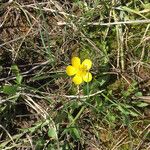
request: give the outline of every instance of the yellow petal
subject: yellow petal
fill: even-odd
[[[71,59],[71,63],[73,67],[78,68],[80,67],[81,63],[81,62],[80,58],[76,57],[74,57]]]
[[[72,80],[73,80],[73,82],[77,85],[81,84],[83,81],[81,76],[77,75],[75,75]]]
[[[89,72],[88,72],[83,76],[83,80],[86,82],[90,82],[92,79],[92,74]]]
[[[66,71],[67,75],[70,76],[75,75],[77,71],[75,67],[74,69],[74,67],[70,65],[71,66],[67,66]]]
[[[92,61],[90,59],[86,59],[82,62],[82,66],[87,70],[89,70],[92,66]]]

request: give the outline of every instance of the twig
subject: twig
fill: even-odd
[[[21,7],[32,8],[37,10],[41,10],[44,11],[58,14],[66,16],[69,16],[77,18],[77,16],[70,14],[69,14],[65,12],[56,10],[44,7],[43,8],[39,8],[32,5],[24,5]]]
[[[17,94],[6,99],[1,99],[0,97],[0,104],[7,103],[5,102],[15,103],[14,99],[18,98],[19,97],[19,93],[17,93]]]
[[[133,96],[132,99],[137,99],[141,100],[150,104],[150,96],[137,96],[139,97]]]
[[[5,129],[5,127],[0,124],[0,128],[2,128],[7,134],[9,138],[10,138],[14,145],[16,145],[12,137],[9,132]]]
[[[35,66],[29,70],[24,72],[20,73],[22,76],[23,77],[29,76],[32,75],[36,75],[34,74],[28,74],[30,73],[36,69],[40,67],[48,64],[49,62],[49,60],[41,63],[37,63],[39,64],[36,66]],[[1,77],[0,82],[6,80],[8,81],[16,79],[16,76],[12,76],[10,77],[2,78]],[[52,71],[54,72],[49,72],[50,74],[55,73],[62,73],[65,71],[54,71],[56,72]]]
[[[150,19],[145,20],[147,19],[143,20],[131,20],[125,21],[111,22],[106,23],[98,22],[90,22],[85,25],[82,26],[85,26],[91,25],[96,26],[108,26],[113,25],[128,24],[137,24],[150,23]],[[63,26],[64,25],[72,25],[70,23],[64,22],[57,22],[57,25]]]
[[[2,78],[1,77],[0,82],[7,80],[5,81],[15,80],[16,78],[16,76],[9,76],[11,77]],[[22,77],[27,77],[37,75],[37,73],[29,74],[27,74],[21,73]],[[60,73],[64,73],[64,71],[53,71],[49,72],[49,74]],[[43,74],[45,74],[44,72]]]
[[[51,94],[44,92],[42,92],[40,93],[46,95],[44,96],[39,96],[35,94],[33,94],[21,93],[21,95],[27,95],[31,97],[35,97],[40,99],[42,99],[40,98],[45,99],[45,97],[49,97],[52,98],[56,97],[55,98],[59,96],[59,97],[63,97],[72,99],[76,99],[80,97],[80,99],[85,99],[91,97],[92,97],[99,94],[103,92],[105,90],[100,90],[102,91],[99,91],[89,95],[79,95],[81,96],[77,95],[61,95]]]
[[[0,44],[0,48],[1,47],[5,45],[9,44],[13,42],[15,42],[24,38],[24,36],[20,36],[15,39],[9,41],[3,42],[5,43]],[[35,35],[36,34],[40,31],[36,30],[38,31],[35,31]],[[33,33],[29,33],[31,34],[28,34],[28,36],[33,35]]]
[[[4,24],[8,16],[10,11],[11,11],[11,8],[9,8],[4,18],[2,24],[1,22],[0,27],[1,29]]]
[[[80,95],[80,99],[85,99],[89,97],[92,97],[99,94],[103,92],[105,90],[100,90],[102,91],[99,91],[95,93],[89,95],[85,95],[84,97],[84,95]],[[76,99],[74,98],[79,98],[79,95],[61,95],[67,98]]]
[[[150,123],[143,131],[140,135],[140,136],[146,131],[147,131],[144,135],[143,137],[136,148],[134,149],[137,150],[141,149],[142,144],[143,144],[146,139],[147,136],[150,132],[149,128],[150,130]]]

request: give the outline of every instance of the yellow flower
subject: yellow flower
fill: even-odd
[[[76,85],[78,85],[84,82],[84,81],[86,82],[90,82],[92,79],[92,74],[88,71],[91,69],[92,65],[92,61],[88,59],[85,59],[81,64],[81,62],[80,58],[76,57],[73,57],[71,60],[71,65],[67,66],[66,68],[66,72],[68,76],[74,76],[72,80]]]

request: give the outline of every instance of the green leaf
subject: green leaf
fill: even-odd
[[[77,128],[73,127],[71,127],[70,130],[70,132],[73,138],[76,140],[80,139],[80,134]]]
[[[107,115],[108,120],[111,122],[115,122],[116,118],[111,112]]]
[[[21,129],[22,130],[28,132],[28,131],[32,133],[36,132],[41,126],[42,124],[42,122],[37,122],[36,125],[35,123],[33,127]]]
[[[130,113],[128,111],[121,106],[119,104],[118,108],[123,114],[128,115]]]
[[[125,6],[123,6],[122,9],[130,13],[133,13],[138,15],[144,18],[144,19],[148,19],[137,10],[135,10]]]
[[[57,137],[57,133],[55,128],[50,128],[48,132],[48,136],[51,138],[56,139]]]
[[[148,103],[141,102],[136,105],[139,107],[145,107],[149,105]]]
[[[130,110],[129,109],[129,114],[134,117],[136,117],[140,115],[134,111]]]
[[[12,73],[16,76],[19,74],[19,69],[17,65],[12,65],[11,68]]]
[[[3,68],[0,64],[0,73],[3,69]]]
[[[16,77],[16,82],[17,84],[21,84],[23,78],[22,75],[18,74]]]
[[[135,93],[135,95],[136,97],[141,96],[143,96],[142,92],[139,92]]]
[[[36,150],[40,150],[44,148],[44,143],[47,141],[44,141],[43,137],[41,138],[36,141],[36,145],[35,148]]]
[[[16,94],[18,87],[17,85],[4,85],[3,88],[3,93],[5,94],[12,95]]]

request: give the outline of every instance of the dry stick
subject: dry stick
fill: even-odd
[[[0,24],[0,28],[3,26],[6,20],[8,15],[9,15],[9,13],[11,10],[11,8],[9,8],[4,18],[2,23]]]
[[[99,91],[95,93],[89,95],[85,95],[84,97],[84,95],[80,95],[80,99],[85,99],[91,97],[92,97],[99,94],[103,92],[105,90],[100,90],[102,91]],[[79,98],[79,96],[77,95],[63,95],[64,97],[74,99]]]
[[[144,39],[146,35],[149,30],[150,26],[150,24],[148,24],[143,36],[141,42],[139,43],[143,43],[143,46],[140,60],[139,61],[138,68],[138,72],[139,72],[142,60],[143,60],[145,53],[146,41]]]
[[[77,95],[59,95],[60,98],[60,96],[63,97],[69,98],[72,99],[76,99],[80,97],[80,99],[85,99],[89,97],[92,97],[99,94],[103,92],[105,90],[100,90],[102,91],[98,91],[92,94],[86,95],[79,95],[81,96]],[[57,97],[58,95],[46,93],[47,92],[42,92],[40,93],[47,95],[45,96],[50,96],[51,98],[56,97]],[[30,94],[26,94],[28,95],[32,97],[35,97],[40,98],[42,97],[41,96],[34,95]],[[25,94],[27,93],[23,93]],[[43,96],[42,99],[43,98],[44,98]]]
[[[139,137],[147,130],[149,131],[147,132],[146,133],[139,143],[137,147],[136,146],[135,150],[139,150],[141,147],[143,143],[146,139],[147,136],[150,132],[149,128],[150,130],[150,124],[148,125],[147,126],[139,136]]]
[[[12,137],[8,131],[0,124],[0,128],[2,128],[7,134],[9,138],[10,138],[14,145],[16,145]]]
[[[143,20],[129,20],[125,21],[111,22],[106,23],[98,22],[88,22],[86,25],[82,25],[85,26],[91,25],[96,26],[108,26],[113,25],[128,24],[137,24],[150,23],[150,19],[147,19]],[[77,16],[70,14],[69,14],[65,12],[59,11],[52,9],[50,9],[45,7],[41,10],[48,11],[49,11],[53,13],[56,13],[64,15],[65,17],[68,16],[74,17],[77,18]],[[63,22],[59,21],[61,22],[57,22],[57,25],[61,26],[66,25],[71,25],[71,23]],[[34,7],[33,4],[29,4],[31,5],[24,5],[21,7],[26,7],[30,8],[39,9],[38,7]]]
[[[87,23],[87,25],[92,25],[96,26],[100,25],[103,26],[114,25],[127,24],[137,24],[150,23],[150,19],[145,20],[147,19],[143,20],[135,20],[121,21],[115,22],[105,23],[95,22]]]
[[[77,16],[71,14],[65,13],[67,12],[59,11],[54,9],[43,7],[44,8],[39,8],[35,6],[34,7],[32,3],[31,5],[24,5],[21,7],[31,8],[44,11],[53,13],[60,14],[65,16],[69,16],[77,18]]]
[[[29,70],[25,72],[21,73],[20,74],[24,77],[28,76],[29,73],[40,67],[49,63],[49,61],[44,61],[46,62],[43,62],[39,64],[36,66],[35,66]],[[1,78],[0,81],[2,81],[7,80],[7,81],[16,79],[16,76],[10,76],[12,77]],[[55,72],[50,72],[53,73]]]
[[[6,3],[9,4],[13,2],[13,0],[10,0]]]
[[[14,103],[16,102],[11,100],[14,99],[15,99],[19,97],[19,93],[17,93],[17,94],[6,99],[1,99],[1,96],[0,99],[0,104],[2,104],[6,102]]]
[[[140,47],[143,42],[145,42],[150,39],[150,36],[146,37],[146,35],[149,30],[150,24],[148,24],[145,31],[143,36],[139,44],[135,47],[136,49]]]
[[[29,141],[30,144],[32,149],[34,150],[33,141],[31,137],[27,134],[26,136]]]
[[[30,97],[28,95],[24,95],[22,94],[23,97],[27,104],[39,114],[45,119],[47,119],[48,113],[39,105]]]
[[[123,141],[126,141],[124,140],[128,137],[126,136],[121,139],[119,140],[121,141],[119,141],[115,144],[111,150],[118,150],[120,145],[122,145]]]
[[[150,19],[145,20],[147,19],[143,20],[135,20],[121,21],[110,22],[106,23],[98,22],[90,22],[85,25],[82,26],[85,26],[91,25],[96,26],[110,26],[114,25],[129,24],[137,24],[150,23]],[[70,23],[64,22],[57,22],[57,25],[63,26],[64,25],[72,25]]]
[[[28,36],[30,32],[33,28],[33,26],[38,22],[32,15],[32,17],[34,20],[34,22],[29,29],[25,35],[24,35],[22,40],[16,52],[16,54],[13,59],[14,62],[16,58],[17,58],[18,54],[19,51],[22,45],[22,44],[27,36]],[[16,4],[21,8],[19,9],[23,10],[21,5],[20,4],[16,2]],[[38,18],[39,18],[39,17],[38,16]]]
[[[2,44],[0,44],[0,48],[1,47],[3,46],[11,43],[19,40],[23,38],[25,36],[21,36],[17,38],[6,42]]]
[[[30,4],[24,5],[21,6],[25,7],[23,6],[27,7],[25,6],[29,7],[32,6],[36,6],[36,3],[35,2]],[[49,2],[38,2],[38,5],[42,5],[49,4]],[[36,0],[34,0],[34,1],[35,1]]]
[[[150,104],[150,96],[136,96],[138,97],[134,96],[132,98],[133,100],[137,100],[137,99],[145,102]]]
[[[121,63],[121,69],[123,73],[124,71],[124,58],[123,43],[124,37],[123,36],[122,25],[120,24],[121,25],[116,25],[117,38],[118,42],[118,57],[117,61],[118,59],[117,63],[117,67],[119,67],[119,59]],[[116,14],[114,10],[113,12],[115,22],[116,20],[117,22],[118,18],[117,19]]]
[[[16,76],[10,76],[12,77],[8,77],[0,79],[0,82],[5,81],[5,80],[8,81],[16,79]],[[37,73],[29,74],[19,73],[23,76],[21,77],[25,77],[37,75]],[[49,74],[62,73],[64,73],[64,71],[53,71],[49,72]],[[43,74],[45,74],[44,72]]]
[[[143,20],[129,20],[125,21],[111,22],[106,23],[98,22],[89,22],[85,25],[82,26],[85,26],[91,25],[96,26],[108,26],[113,25],[128,24],[137,24],[150,23],[150,19],[147,19]],[[68,16],[74,17],[77,18],[77,16],[70,14],[67,13],[62,11],[59,11],[52,9],[44,7],[40,10],[49,11],[53,13],[56,13],[64,15],[65,17]],[[59,21],[61,22],[57,22],[57,25],[61,26],[66,25],[71,25],[71,23],[63,22]],[[35,9],[39,9],[38,7],[32,6],[35,4],[31,4],[29,5],[24,5],[21,7],[26,7]],[[81,16],[80,18],[82,18]]]
[[[121,63],[121,67],[123,73],[125,71],[125,67],[124,56],[124,34],[122,30],[122,25],[121,28],[119,32],[121,33],[119,33],[120,37],[120,51]]]
[[[49,128],[54,128],[54,129],[57,133],[57,127],[56,129],[55,123],[47,111],[44,109],[38,104],[29,96],[26,94],[22,94],[23,97],[26,102],[26,104],[27,104],[39,114],[46,120],[48,118],[51,122],[51,124],[49,124]],[[58,143],[58,136],[56,133],[56,139]],[[58,147],[60,146],[58,145],[57,145]]]
[[[59,97],[57,96],[62,97],[63,97],[71,99],[76,99],[81,98],[79,99],[84,99],[88,98],[93,97],[102,93],[104,90],[100,90],[102,91],[98,91],[92,94],[86,95],[79,95],[81,96],[77,95],[60,95],[52,94],[44,92],[42,92],[40,93],[45,95],[46,96],[41,96],[34,94],[21,93],[22,95],[26,95],[30,97],[35,97],[41,99],[45,99],[47,97],[52,98]]]
[[[4,46],[5,45],[6,45],[19,40],[24,38],[24,36],[21,36],[17,38],[6,42],[2,44],[0,44],[0,47]],[[34,35],[32,34],[28,34],[27,36]],[[36,33],[40,32],[38,31],[34,32]]]
[[[36,21],[35,21],[27,32],[24,36],[16,52],[16,56],[15,54],[13,61],[15,61],[16,57],[17,59],[18,53],[21,47],[23,42],[24,42],[25,39],[33,28],[33,27],[36,23]]]
[[[110,29],[110,26],[108,26],[106,32],[106,34],[104,36],[104,40],[105,40],[107,36]],[[109,15],[108,23],[109,22],[111,21],[112,11],[113,10],[110,10]]]
[[[98,53],[101,52],[99,48],[97,48],[97,47],[93,41],[88,38],[81,32],[80,33],[83,38],[85,38],[86,42],[87,41]],[[78,29],[76,25],[72,22],[71,23],[72,27],[75,32],[79,30]]]
[[[116,29],[116,35],[118,48],[117,51],[118,51],[117,56],[117,68],[120,68],[120,62],[119,64],[120,60],[120,40],[119,36],[120,38],[119,34],[120,32],[119,31],[119,27],[121,27],[121,25],[115,25]],[[117,22],[116,13],[115,15],[115,10],[113,10],[113,17],[115,21],[116,22]],[[113,0],[113,2],[114,2],[114,1]]]

